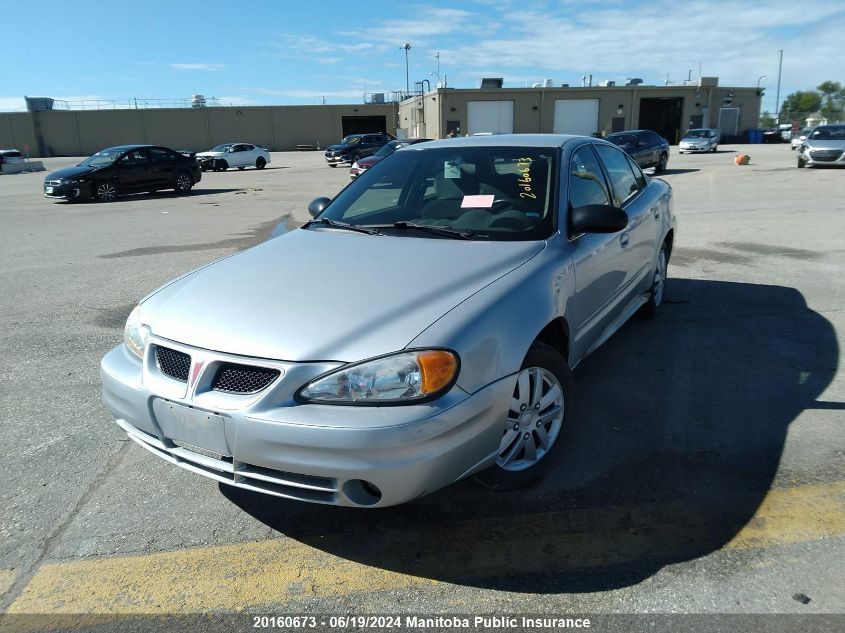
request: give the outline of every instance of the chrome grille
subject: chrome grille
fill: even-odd
[[[832,162],[838,160],[842,156],[843,152],[842,150],[831,149],[827,150],[811,150],[810,155],[813,160],[819,161]]]
[[[191,357],[187,354],[168,348],[160,346],[156,346],[155,353],[157,366],[162,373],[169,377],[182,382],[187,382],[191,363]]]
[[[45,186],[59,186],[63,183],[61,180],[45,180],[44,182]]]
[[[280,371],[275,369],[229,363],[224,363],[217,371],[212,384],[212,390],[229,393],[246,394],[256,393],[264,389],[280,375]]]

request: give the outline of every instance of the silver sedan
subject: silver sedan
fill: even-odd
[[[832,166],[841,167],[845,166],[845,124],[836,124],[817,126],[811,131],[798,148],[797,167],[802,168],[809,166]]]
[[[429,142],[401,149],[365,172],[331,200],[319,197],[308,207],[315,218],[301,228],[177,278],[142,300],[127,320],[124,342],[103,357],[101,372],[105,402],[129,437],[157,456],[183,468],[237,487],[304,501],[360,507],[388,506],[411,500],[473,474],[495,488],[512,489],[541,476],[572,427],[573,368],[638,312],[652,317],[661,305],[675,232],[671,186],[646,175],[622,150],[598,138],[552,135],[500,135]]]

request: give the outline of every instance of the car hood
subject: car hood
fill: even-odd
[[[85,175],[94,173],[102,169],[88,166],[71,166],[52,172],[45,177],[45,180],[56,180],[74,178]]]
[[[219,157],[223,156],[226,152],[215,152],[208,151],[204,152],[200,152],[196,154],[196,157]]]
[[[342,151],[352,147],[351,145],[341,144],[335,144],[326,147],[326,151]]]
[[[701,143],[708,142],[710,139],[703,137],[683,137],[680,142],[695,143]]]
[[[809,149],[818,150],[826,149],[845,150],[845,141],[841,140],[815,140],[805,139],[804,143]]]
[[[307,230],[297,230],[191,273],[155,292],[141,304],[141,319],[157,336],[194,346],[232,354],[291,361],[354,361],[404,349],[418,334],[465,299],[540,253],[546,242],[496,242],[365,235],[327,229]]]

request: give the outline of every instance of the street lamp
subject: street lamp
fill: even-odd
[[[767,79],[767,75],[763,75],[759,77],[757,81],[757,88],[759,89],[762,80]]]
[[[409,81],[409,68],[408,53],[411,48],[411,44],[406,42],[398,48],[405,51],[406,73],[406,95],[410,94]]]

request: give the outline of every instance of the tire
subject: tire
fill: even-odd
[[[664,242],[661,247],[657,257],[650,290],[647,302],[641,307],[638,314],[643,317],[648,318],[654,318],[657,314],[662,303],[667,279],[668,261],[668,245]]]
[[[797,162],[797,167],[800,168],[805,168],[806,166],[806,161],[802,159],[802,158],[799,154]]]
[[[528,350],[517,378],[512,402],[519,402],[519,409],[515,404],[504,415],[499,461],[494,465],[474,476],[478,482],[491,489],[504,491],[519,489],[541,478],[550,465],[555,449],[563,443],[562,438],[568,434],[569,425],[567,421],[574,391],[574,385],[571,372],[565,360],[557,350],[542,342],[535,341]],[[541,390],[535,389],[540,382]]]
[[[215,171],[225,171],[229,169],[229,165],[227,161],[225,160],[218,160],[215,165]]]
[[[266,165],[266,160],[262,157],[258,157],[255,164],[256,169],[261,170],[262,168],[263,170]]]
[[[117,197],[118,193],[117,186],[109,182],[101,182],[96,184],[94,190],[94,197],[101,202],[113,202]]]
[[[338,167],[337,166],[337,164],[335,163],[328,163],[329,167],[334,168]]]
[[[655,171],[658,173],[665,172],[668,161],[668,155],[665,151],[661,155],[655,168]]]
[[[358,153],[354,153],[351,157],[350,162],[350,164],[353,164],[358,161],[361,157]]]
[[[176,176],[174,184],[174,191],[179,195],[185,195],[190,192],[194,184],[193,178],[191,176],[188,172],[179,172]]]
[[[718,145],[716,144],[711,147],[711,152],[716,153],[718,148]]]

